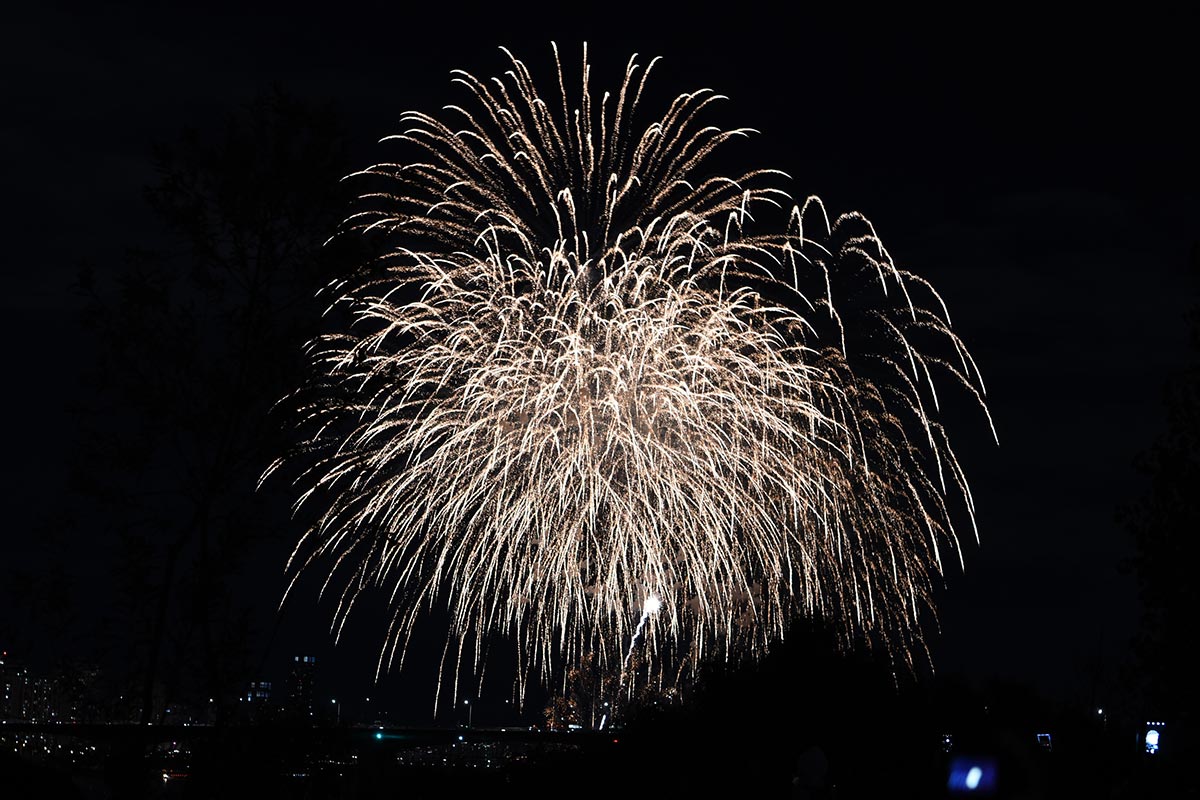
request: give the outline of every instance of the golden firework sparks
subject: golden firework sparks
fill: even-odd
[[[383,236],[384,257],[334,286],[335,306],[351,310],[353,325],[312,343],[313,381],[298,393],[304,462],[301,501],[319,504],[319,518],[299,543],[289,567],[296,575],[316,562],[331,564],[327,585],[342,587],[333,627],[339,631],[362,592],[383,586],[394,612],[378,669],[399,664],[423,609],[440,602],[451,611],[447,664],[480,659],[493,633],[516,641],[525,674],[546,675],[582,660],[617,670],[634,629],[643,635],[645,678],[678,680],[708,657],[763,652],[798,614],[834,620],[846,639],[867,638],[910,660],[945,548],[958,549],[950,502],[958,497],[972,527],[975,518],[968,485],[938,417],[935,376],[966,387],[987,415],[980,375],[930,284],[896,266],[868,221],[854,213],[831,222],[815,197],[793,209],[775,170],[712,177],[702,169],[716,148],[749,131],[702,127],[697,119],[719,97],[706,90],[680,95],[661,117],[639,128],[638,106],[648,74],[631,57],[618,92],[593,102],[585,47],[581,92],[571,95],[555,48],[558,92],[544,100],[526,66],[510,54],[511,70],[489,82],[455,72],[473,102],[446,108],[447,121],[414,111],[403,116],[410,159],[357,173],[375,182],[345,230]],[[758,230],[760,213],[787,219],[771,231]],[[647,596],[662,604],[645,614]]]

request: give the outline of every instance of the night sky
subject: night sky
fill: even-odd
[[[943,626],[928,637],[935,667],[942,673],[1030,682],[1051,696],[1075,700],[1098,662],[1103,686],[1114,687],[1141,613],[1135,579],[1118,568],[1134,549],[1116,511],[1145,490],[1134,461],[1164,427],[1163,382],[1191,359],[1184,313],[1197,302],[1200,184],[1190,117],[1196,110],[1194,53],[1179,19],[1049,18],[1006,9],[990,19],[868,19],[866,10],[830,16],[796,7],[789,17],[599,8],[548,17],[508,7],[483,15],[452,6],[415,12],[406,4],[333,4],[310,16],[292,4],[246,10],[208,2],[191,8],[26,8],[4,22],[5,286],[3,294],[8,469],[1,564],[36,570],[52,556],[73,582],[74,631],[117,613],[111,582],[114,519],[98,519],[69,486],[96,348],[80,326],[84,301],[73,286],[83,263],[101,277],[116,273],[129,246],[157,246],[163,237],[141,191],[154,181],[153,148],[190,128],[211,129],[273,86],[313,104],[332,103],[343,126],[350,170],[389,156],[377,140],[394,132],[405,109],[432,111],[466,96],[448,80],[455,67],[488,77],[505,69],[504,44],[550,84],[552,39],[571,62],[588,41],[596,87],[615,88],[628,55],[663,56],[652,82],[657,98],[707,86],[730,98],[715,115],[719,123],[762,131],[739,152],[748,165],[782,168],[795,195],[819,194],[833,211],[860,210],[872,220],[896,261],[934,283],[983,373],[1000,446],[966,396],[952,397],[952,435],[975,494],[981,544],[965,543],[965,572],[951,562],[939,600]],[[320,653],[331,693],[370,694],[378,629],[363,621],[333,650],[326,631],[330,608],[305,595],[288,607],[274,636],[257,639],[266,672],[278,672],[294,652]],[[249,551],[240,589],[261,630],[271,631],[289,544],[301,531],[283,516],[273,521],[278,537]],[[394,694],[417,695],[429,683],[420,668],[386,679]],[[30,658],[48,661],[70,654],[74,633],[40,643]],[[68,532],[48,545],[40,532],[63,518]],[[26,635],[29,618],[14,613],[9,629]]]

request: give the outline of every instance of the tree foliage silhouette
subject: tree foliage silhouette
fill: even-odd
[[[1148,710],[1160,715],[1194,718],[1196,703],[1196,682],[1193,651],[1196,607],[1200,606],[1200,589],[1192,570],[1200,555],[1200,419],[1200,304],[1187,315],[1193,353],[1192,362],[1169,378],[1165,391],[1166,430],[1139,459],[1139,469],[1151,479],[1147,495],[1122,510],[1121,517],[1135,540],[1136,552],[1131,564],[1138,581],[1143,607],[1143,620],[1137,639],[1137,652]],[[1192,248],[1191,268],[1194,277],[1200,278],[1200,242]]]
[[[160,228],[157,242],[130,251],[123,266],[111,274],[83,271],[79,284],[87,297],[86,320],[99,355],[91,376],[94,401],[87,410],[89,433],[76,475],[81,486],[115,522],[109,534],[120,543],[116,576],[130,616],[120,624],[132,634],[136,660],[143,664],[141,721],[152,721],[155,689],[165,675],[190,677],[195,697],[230,698],[245,674],[249,652],[249,616],[229,583],[250,543],[272,535],[262,496],[255,493],[256,478],[275,449],[278,426],[267,421],[271,407],[295,381],[301,349],[318,317],[314,296],[335,256],[321,245],[341,216],[338,180],[345,172],[342,139],[334,112],[292,99],[277,89],[230,117],[220,132],[191,131],[154,154],[159,179],[145,194]]]

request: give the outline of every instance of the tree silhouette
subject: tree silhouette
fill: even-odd
[[[1121,517],[1135,539],[1136,553],[1131,564],[1138,580],[1143,607],[1143,619],[1137,639],[1137,652],[1143,683],[1142,689],[1151,714],[1194,720],[1197,682],[1192,651],[1200,593],[1193,571],[1200,554],[1200,358],[1200,305],[1188,314],[1193,355],[1192,363],[1169,378],[1165,393],[1167,429],[1139,460],[1138,468],[1150,477],[1150,488],[1143,498],[1121,510]],[[1200,242],[1192,248],[1191,269],[1200,278]]]
[[[278,425],[268,421],[270,408],[297,380],[301,350],[319,316],[314,295],[330,273],[336,254],[323,246],[344,211],[338,180],[347,172],[337,118],[330,109],[313,107],[275,90],[230,117],[220,132],[187,131],[176,143],[155,151],[158,180],[145,194],[161,229],[151,245],[130,250],[124,266],[108,275],[82,272],[79,285],[87,297],[86,319],[99,353],[91,378],[95,401],[86,409],[88,437],[77,471],[78,482],[113,526],[109,533],[118,543],[117,577],[135,661],[143,664],[141,720],[152,721],[156,684],[189,674],[197,697],[228,699],[246,677],[251,617],[229,582],[253,544],[273,536],[264,496],[255,493],[256,479],[279,446]]]

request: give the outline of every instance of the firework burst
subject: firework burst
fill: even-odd
[[[581,91],[569,92],[556,48],[557,91],[544,100],[523,62],[490,82],[455,72],[472,102],[446,108],[447,121],[414,111],[403,116],[409,159],[359,172],[372,186],[345,229],[382,238],[385,254],[331,289],[353,323],[311,345],[314,379],[298,394],[303,458],[302,500],[320,511],[288,566],[297,575],[316,562],[331,564],[327,585],[341,592],[333,626],[339,630],[363,592],[383,588],[394,612],[378,669],[400,664],[423,610],[441,604],[452,615],[444,664],[478,663],[496,633],[516,642],[522,680],[588,661],[620,670],[626,645],[640,634],[642,681],[684,680],[707,657],[763,652],[798,614],[833,621],[845,638],[879,642],[906,660],[919,645],[933,580],[957,542],[952,516],[974,519],[968,485],[937,417],[936,376],[965,387],[984,409],[981,378],[932,286],[895,265],[867,220],[853,213],[831,222],[815,197],[793,209],[778,172],[759,170],[730,178],[705,172],[713,151],[749,131],[702,127],[697,120],[718,97],[704,90],[679,96],[662,117],[639,126],[638,105],[649,73],[630,60],[618,92],[593,99],[585,48]]]

